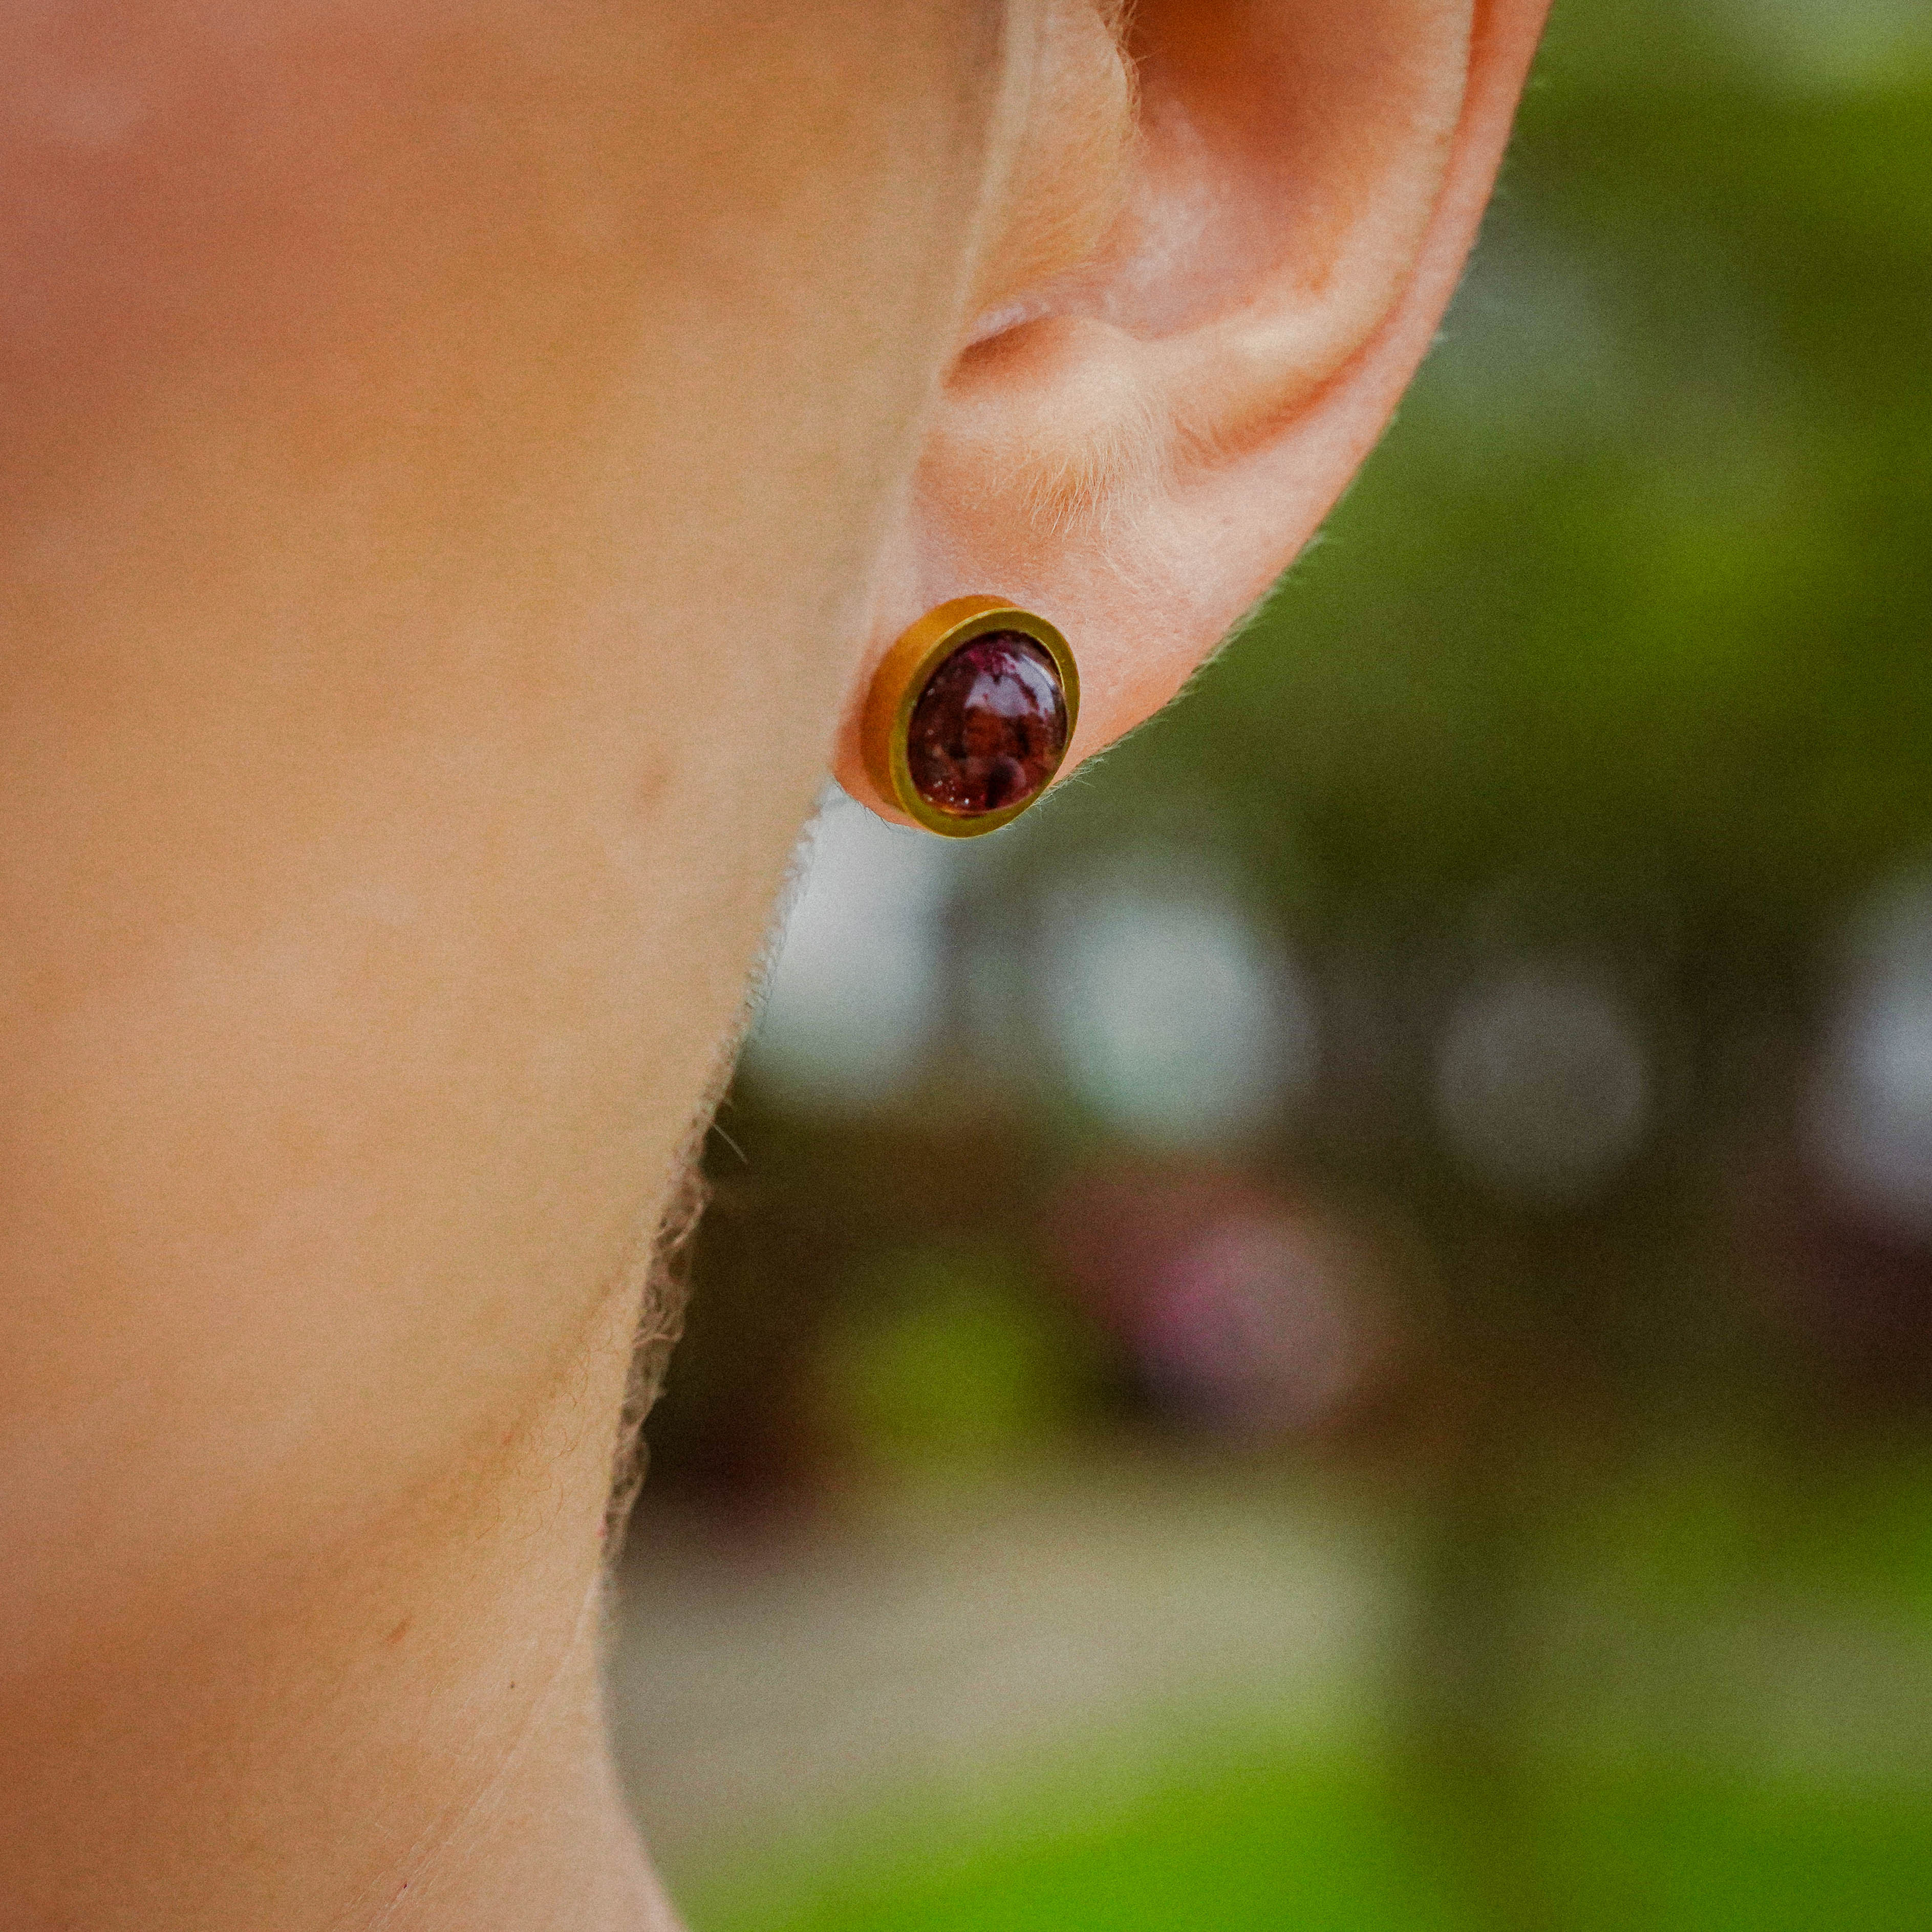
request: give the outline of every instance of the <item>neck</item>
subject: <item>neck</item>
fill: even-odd
[[[0,1684],[0,1727],[10,1737],[10,1798],[0,1841],[0,1896],[29,1901],[26,1922],[142,1928],[142,1932],[666,1932],[674,1924],[626,1814],[604,1734],[597,1655],[604,1599],[601,1524],[628,1351],[632,1298],[626,1295],[532,1407],[435,1486],[355,1533],[312,1542],[293,1516],[283,1548],[215,1552],[188,1580],[148,1584],[113,1600],[56,1659]]]

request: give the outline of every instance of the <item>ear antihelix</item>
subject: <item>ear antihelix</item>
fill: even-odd
[[[998,596],[974,596],[952,599],[928,612],[902,634],[882,660],[868,687],[860,724],[860,758],[878,794],[916,824],[946,838],[976,837],[1009,824],[1042,796],[1064,760],[1078,719],[1079,678],[1072,652],[1060,632],[1047,620]]]

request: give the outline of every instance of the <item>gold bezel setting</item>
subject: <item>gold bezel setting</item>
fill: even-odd
[[[1079,698],[1078,671],[1071,650],[1061,632],[1046,620],[1000,598],[976,595],[952,600],[929,611],[901,636],[880,664],[870,687],[861,730],[861,752],[867,771],[883,796],[920,826],[944,837],[964,838],[981,836],[1010,823],[1045,796],[1064,764],[1077,724]],[[919,794],[907,761],[912,712],[934,674],[956,651],[981,637],[1009,631],[1026,638],[1047,652],[1058,676],[1067,718],[1066,745],[1053,770],[1039,788],[1018,803],[974,817],[956,816],[935,808]]]

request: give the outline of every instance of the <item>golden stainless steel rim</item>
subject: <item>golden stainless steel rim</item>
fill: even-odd
[[[1060,677],[1067,716],[1067,748],[1070,748],[1079,710],[1078,676],[1072,652],[1062,634],[1046,620],[999,598],[976,595],[954,599],[931,610],[902,634],[879,665],[868,692],[861,732],[861,752],[867,771],[882,794],[920,826],[944,836],[968,838],[1000,829],[1028,810],[1050,789],[1060,766],[1036,792],[1015,805],[974,817],[955,816],[938,809],[921,796],[913,782],[907,758],[912,712],[933,674],[955,651],[978,638],[1006,631],[1021,634],[1040,646],[1052,659]]]

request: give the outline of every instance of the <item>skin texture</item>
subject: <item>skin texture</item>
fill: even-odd
[[[1093,0],[70,0],[0,17],[0,1508],[10,1557],[0,1576],[0,1928],[604,1928],[668,1922],[614,1789],[596,1704],[601,1529],[649,1242],[733,1040],[783,867],[829,758],[866,796],[850,740],[871,664],[928,605],[992,588],[1054,617],[1082,653],[1083,757],[1162,704],[1316,527],[1424,353],[1474,232],[1540,20],[1542,0],[1145,0],[1130,23]]]

